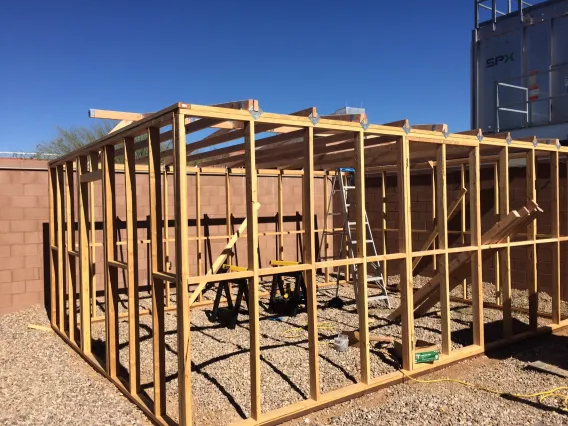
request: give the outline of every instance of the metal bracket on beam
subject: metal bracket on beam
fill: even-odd
[[[362,120],[360,121],[361,127],[364,129],[362,130],[367,130],[369,126],[369,122],[364,120]]]
[[[478,133],[477,138],[479,142],[483,142],[482,141],[484,137],[482,134],[479,134]]]
[[[318,124],[320,120],[320,118],[319,114],[315,116],[314,117],[312,113],[310,113],[308,117],[314,126]]]
[[[538,143],[538,139],[535,138],[533,141],[533,147],[537,148],[535,147],[537,147],[539,142]]]
[[[445,138],[447,139],[448,138],[450,133],[447,128],[443,130],[442,133],[444,137]]]
[[[411,126],[408,122],[407,124],[405,124],[402,128],[406,134],[409,134],[411,130]]]
[[[249,110],[250,113],[254,120],[256,120],[262,115],[263,111],[260,107],[259,107],[258,111],[254,111],[253,107],[252,106]]]
[[[510,134],[506,137],[505,141],[506,140],[507,145],[510,145],[512,143],[512,139],[510,135]]]
[[[543,141],[546,145],[550,145],[554,144],[555,148],[556,147],[559,151],[562,145],[558,139],[546,139],[545,141],[541,140],[542,143]],[[536,147],[538,143],[538,141],[535,137],[534,146]]]

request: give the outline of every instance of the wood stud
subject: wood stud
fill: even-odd
[[[511,279],[510,256],[510,247],[507,246],[499,250],[499,278],[501,299],[503,306],[503,333],[506,338],[512,336],[512,294]],[[504,219],[508,215],[510,210],[509,205],[509,150],[507,146],[501,149],[498,163],[499,179],[499,204],[500,220]],[[508,236],[506,242],[511,241]]]
[[[480,200],[480,166],[479,145],[471,150],[469,158],[469,183],[470,205],[470,214],[471,246],[477,246],[477,250],[472,252],[471,270],[472,290],[473,330],[473,339],[474,345],[484,347],[483,297],[482,268],[481,237],[481,223]]]
[[[538,327],[538,280],[537,257],[537,245],[534,243],[526,247],[527,253],[527,281],[529,297],[529,322],[530,328],[534,330]],[[526,155],[526,173],[527,199],[537,201],[536,186],[536,164],[535,149],[530,149]],[[537,224],[538,219],[530,223],[527,229],[527,240],[535,242],[537,238]]]
[[[174,137],[175,185],[175,215],[176,229],[175,233],[176,249],[176,274],[177,314],[178,358],[178,387],[179,409],[179,426],[188,426],[192,424],[191,364],[190,347],[190,317],[188,281],[189,277],[189,248],[185,239],[188,234],[187,187],[186,140],[184,128],[185,118],[184,114],[175,114],[172,125]]]
[[[398,206],[399,212],[399,252],[406,254],[401,270],[400,279],[400,287],[402,314],[402,351],[403,357],[402,362],[404,370],[411,371],[414,369],[414,357],[415,341],[414,320],[413,297],[412,252],[411,219],[410,184],[409,142],[407,137],[403,136],[397,143],[399,148],[398,153],[397,189],[399,200]]]
[[[355,182],[356,192],[355,196],[356,212],[356,236],[357,234],[356,257],[362,260],[357,266],[359,272],[356,274],[357,280],[357,310],[359,318],[359,339],[361,382],[365,384],[369,384],[371,378],[370,365],[369,342],[368,298],[367,285],[367,246],[366,242],[368,239],[366,223],[365,190],[365,155],[364,146],[365,136],[362,130],[355,137]]]
[[[107,373],[110,377],[117,378],[117,372],[119,355],[118,348],[118,270],[110,265],[108,262],[116,260],[116,209],[115,204],[116,200],[115,193],[115,151],[113,145],[106,145],[102,150],[103,168],[103,223],[104,245],[104,267],[106,336],[106,369]]]
[[[57,238],[56,243],[58,248],[57,253],[57,306],[58,328],[65,333],[65,277],[66,279],[64,256],[64,228],[65,224],[64,213],[64,182],[64,170],[62,165],[57,167],[56,174],[56,191],[57,195],[56,208],[57,221],[56,219],[57,233]]]
[[[137,192],[135,163],[134,138],[125,138],[124,143],[125,192],[126,200],[127,256],[127,278],[128,300],[129,370],[129,389],[131,394],[136,395],[140,394],[140,350],[139,327],[139,287],[138,274],[137,213]]]
[[[259,299],[258,255],[258,211],[256,207],[258,203],[256,162],[255,157],[255,122],[251,120],[245,124],[245,141],[246,167],[248,171],[246,178],[246,205],[248,225],[247,236],[247,248],[248,270],[253,272],[253,277],[249,279],[248,291],[249,295],[250,359],[251,385],[251,417],[255,420],[260,420],[261,410],[260,349]]]
[[[80,309],[80,340],[82,352],[88,355],[91,354],[91,300],[93,296],[90,291],[90,275],[89,236],[88,230],[89,216],[89,183],[83,183],[78,180],[77,185],[78,218],[79,264],[79,287]],[[79,175],[88,172],[88,160],[87,156],[79,156],[77,170]]]
[[[315,247],[314,200],[315,196],[314,187],[313,164],[313,128],[305,129],[304,147],[305,145],[305,160],[303,182],[303,222],[305,234],[304,241],[304,260],[306,264],[310,265],[310,269],[305,270],[305,276],[307,295],[308,325],[309,358],[310,380],[310,398],[316,401],[320,399],[319,357],[318,352],[317,284],[316,269],[315,263],[316,261]]]
[[[448,215],[446,171],[446,145],[442,144],[438,146],[437,159],[437,173],[436,178],[437,196],[436,200],[437,206],[437,221],[439,248],[445,251],[448,247],[447,234],[447,222]],[[439,262],[439,268],[443,275],[440,285],[440,294],[442,337],[442,353],[449,356],[451,349],[450,301],[448,255],[447,251],[438,257]]]
[[[561,313],[560,309],[561,293],[560,258],[560,217],[559,202],[560,198],[559,187],[559,152],[552,152],[550,155],[550,170],[551,196],[551,215],[552,237],[557,240],[552,243],[552,324],[559,324],[561,320]]]
[[[76,343],[77,316],[76,299],[77,290],[76,265],[77,258],[71,254],[75,249],[75,236],[73,226],[75,222],[75,208],[74,185],[74,161],[68,161],[65,165],[65,183],[64,187],[65,195],[66,237],[65,252],[65,259],[67,266],[66,270],[67,276],[67,308],[68,316],[67,321],[69,329],[68,335],[71,342]]]
[[[166,397],[165,384],[165,335],[164,312],[165,281],[156,277],[156,273],[164,273],[163,245],[161,165],[160,160],[160,133],[159,128],[151,127],[148,130],[149,199],[150,203],[150,258],[152,293],[153,362],[154,368],[154,414],[160,418],[165,412]]]

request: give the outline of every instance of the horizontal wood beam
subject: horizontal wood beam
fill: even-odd
[[[126,270],[128,266],[126,263],[120,261],[112,260],[108,260],[108,265],[113,267]]]
[[[221,253],[221,255],[215,260],[205,276],[211,276],[216,274],[231,253],[234,246],[245,231],[247,227],[247,218],[245,218],[235,233],[231,238]],[[205,287],[208,281],[201,281],[191,294],[189,302],[190,306],[197,298],[201,292]],[[253,209],[258,210],[260,206],[259,202],[254,204]]]
[[[418,130],[423,130],[448,133],[448,125],[446,124],[413,124],[411,129]]]
[[[89,118],[108,119],[116,120],[120,120],[137,121],[144,118],[151,113],[138,113],[117,111],[107,110],[93,109],[89,109],[88,114]]]
[[[458,211],[457,209],[460,205],[463,198],[468,190],[465,188],[461,188],[458,193],[457,197],[450,206],[447,211],[447,221],[450,221]],[[419,251],[425,251],[429,249],[429,248],[435,240],[439,233],[437,225],[434,225],[432,230],[422,247]],[[414,258],[412,265],[412,270],[414,270],[420,261],[424,256],[419,256]]]
[[[176,283],[176,279],[177,279],[175,274],[173,274],[165,272],[153,272],[152,274],[153,278],[172,283]]]
[[[189,156],[188,161],[194,162],[199,162],[199,166],[203,167],[207,167],[228,162],[232,162],[244,160],[244,152],[245,144],[241,143],[232,146],[209,151]],[[300,129],[292,132],[280,134],[263,138],[257,139],[255,143],[256,148],[267,147],[278,143],[287,142],[303,136],[306,130]],[[205,159],[209,161],[199,161]],[[235,155],[230,156],[231,152]],[[256,152],[260,153],[261,149]]]
[[[270,168],[285,164],[280,160],[286,160],[285,163],[292,167],[301,167],[303,160],[303,153],[301,145],[291,144],[279,148],[276,150],[271,150],[264,153],[257,152],[257,166],[265,168]],[[342,135],[342,138],[351,138],[344,142],[337,142],[330,144],[326,144],[328,137],[320,137],[315,139],[314,144],[314,159],[317,163],[318,158],[321,162],[327,155],[340,154],[353,156],[355,152],[352,136]],[[388,136],[373,136],[364,140],[364,149],[394,142],[392,137]]]
[[[102,170],[95,170],[97,171],[89,172],[85,173],[80,176],[80,182],[83,183],[87,183],[97,181],[102,179]]]

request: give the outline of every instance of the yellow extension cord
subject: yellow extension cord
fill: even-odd
[[[289,328],[281,334],[286,338],[296,338],[302,336],[305,331],[305,327],[309,325],[307,323],[303,326]],[[323,322],[318,324],[318,330],[326,330],[335,331],[335,326],[329,323]],[[328,341],[327,344],[332,344],[334,341]],[[324,342],[320,342],[320,344],[322,343]]]
[[[410,376],[402,370],[399,370],[403,375],[414,382],[423,383],[435,383],[450,382],[457,383],[462,385],[479,389],[491,393],[499,395],[507,395],[519,398],[530,398],[537,397],[540,404],[548,398],[554,397],[563,399],[563,405],[560,409],[568,412],[568,395],[563,393],[559,393],[560,390],[568,391],[568,386],[559,387],[544,391],[531,394],[515,394],[507,392],[498,391],[464,381],[446,378],[426,380],[417,379]]]

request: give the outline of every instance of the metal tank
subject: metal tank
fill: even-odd
[[[484,133],[511,132],[514,137],[530,136],[535,135],[540,138],[556,138],[568,143],[568,0],[552,0],[530,3],[514,0],[474,0],[475,16],[472,44],[472,128],[481,128]]]

